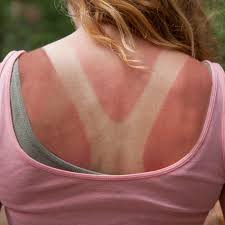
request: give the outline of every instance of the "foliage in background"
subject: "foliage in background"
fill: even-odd
[[[219,54],[221,55],[222,61],[223,67],[225,68],[225,0],[203,0],[203,3],[204,1],[206,11],[212,21],[213,29],[215,35],[217,39],[219,44],[220,52]]]
[[[60,9],[60,0],[44,0],[40,1],[34,0],[1,0],[0,7],[0,59],[11,50],[18,49],[31,50],[40,47],[63,37],[71,33],[74,29],[70,20]],[[225,0],[204,0],[204,1],[208,15],[213,18],[213,26],[215,34],[219,42],[219,45],[221,50],[222,62],[225,68]]]
[[[0,28],[0,57],[1,57],[11,50],[16,49],[20,49],[29,50],[34,49],[61,38],[71,33],[74,29],[69,18],[60,10],[60,0],[55,1],[51,0],[44,1],[30,0],[17,0],[11,1],[5,0],[1,0],[0,7]]]

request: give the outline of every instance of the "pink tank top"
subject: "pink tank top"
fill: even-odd
[[[200,137],[190,153],[174,164],[162,169],[143,173],[123,175],[104,175],[86,174],[67,171],[51,167],[38,162],[31,158],[20,148],[13,129],[10,105],[10,81],[14,62],[22,52],[11,52],[0,65],[0,194],[1,204],[5,206],[6,214],[10,225],[98,225],[102,224],[115,225],[202,225],[208,213],[219,198],[225,181],[224,152],[224,141],[225,75],[223,69],[219,64],[206,61],[210,64],[212,72],[213,87],[205,123]]]

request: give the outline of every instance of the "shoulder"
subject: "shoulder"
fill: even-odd
[[[174,85],[174,89],[176,89],[177,93],[184,94],[185,94],[187,98],[190,97],[195,97],[196,101],[199,97],[199,102],[201,98],[205,98],[207,99],[212,88],[212,73],[209,65],[205,63],[199,61],[193,58],[188,56],[186,61],[183,67],[178,76],[177,82]]]
[[[174,51],[167,51],[168,57],[167,55],[168,60],[160,60],[158,67],[161,73],[165,74],[165,76],[170,73],[179,73],[176,75],[176,79],[171,87],[170,91],[173,97],[180,105],[182,108],[182,104],[185,107],[189,106],[191,110],[197,110],[202,107],[202,102],[208,102],[212,87],[212,74],[208,65],[190,56],[180,52]],[[179,68],[179,71],[177,71],[173,68]]]
[[[184,126],[184,120],[187,122],[184,129],[191,129],[191,133],[195,132],[200,130],[205,120],[208,109],[209,108],[210,98],[212,91],[213,84],[212,75],[206,65],[199,61],[189,56],[186,56],[185,61],[180,69],[172,86],[168,95],[166,108],[168,109],[172,116],[179,112],[180,116],[179,121],[182,117],[183,124]],[[184,57],[178,53],[176,58],[175,56],[174,59],[170,64],[173,66],[166,67],[167,71],[172,70],[174,64],[180,63],[178,57]],[[165,76],[167,76],[168,72],[164,72]],[[165,62],[162,62],[162,69]],[[193,128],[195,125],[199,129]]]
[[[171,91],[175,90],[175,98],[179,106],[180,110],[184,112],[185,117],[188,118],[187,121],[192,121],[189,125],[191,130],[193,126],[196,126],[200,129],[194,129],[200,131],[201,130],[206,118],[207,113],[210,106],[210,98],[212,94],[213,82],[211,71],[209,70],[208,66],[201,62],[195,59],[188,57],[188,58],[174,85],[174,89]]]

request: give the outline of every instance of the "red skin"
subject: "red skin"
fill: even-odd
[[[71,103],[71,101],[66,94],[62,82],[55,75],[56,73],[46,55],[43,51],[38,50],[24,55],[20,58],[20,70],[22,93],[25,103],[26,108],[32,127],[34,133],[40,141],[46,148],[65,160],[69,162],[85,168],[89,168],[89,146],[82,123],[80,121],[76,110]],[[33,77],[30,80],[28,76]]]
[[[31,122],[33,131],[38,139],[46,148],[65,160],[80,167],[108,174],[124,174],[153,171],[175,163],[190,151],[199,137],[205,118],[211,91],[211,78],[207,69],[202,63],[188,57],[184,67],[180,70],[176,80],[173,84],[163,104],[152,129],[142,148],[134,152],[129,151],[131,144],[128,137],[131,127],[124,128],[120,135],[116,134],[119,130],[114,130],[118,124],[123,124],[135,108],[150,79],[150,75],[129,68],[122,65],[116,56],[101,54],[97,57],[92,56],[92,51],[88,52],[76,45],[75,51],[78,55],[86,79],[93,90],[104,113],[112,123],[103,128],[102,134],[92,131],[93,137],[88,133],[86,127],[95,126],[84,124],[64,85],[64,81],[60,80],[50,60],[43,50],[37,50],[23,55],[20,59],[20,70],[22,93],[29,118]],[[151,68],[155,63],[161,51],[154,48],[149,51],[145,50],[143,59]],[[142,130],[135,130],[136,139],[142,135]],[[100,125],[102,118],[98,118]],[[111,137],[107,141],[107,134]]]
[[[189,59],[182,70],[181,70],[173,87],[170,91],[163,105],[146,143],[144,156],[145,171],[155,170],[173,164],[190,152],[200,136],[208,107],[211,90],[211,79],[206,68],[199,63],[192,59]],[[153,149],[154,151],[148,150]]]

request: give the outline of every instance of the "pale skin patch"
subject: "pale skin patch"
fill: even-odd
[[[155,170],[171,164],[187,154],[199,136],[204,121],[211,88],[210,78],[207,73],[207,69],[195,60],[191,60],[183,54],[162,51],[157,49],[140,45],[140,54],[155,72],[151,72],[147,74],[138,74],[122,65],[114,55],[93,45],[79,31],[77,35],[50,45],[44,48],[57,73],[53,70],[46,83],[51,86],[55,87],[55,96],[60,104],[56,104],[57,110],[51,105],[54,99],[44,98],[44,89],[35,100],[33,90],[27,98],[27,104],[33,124],[34,132],[37,125],[36,133],[40,141],[46,146],[50,146],[53,152],[62,152],[61,158],[68,161],[69,156],[74,157],[74,164],[84,168],[107,174],[126,174],[144,172]],[[40,99],[44,99],[46,116],[42,118],[35,113],[35,106],[30,104],[33,100],[40,103]],[[187,118],[187,125],[192,121],[194,126],[183,126],[183,118]],[[24,96],[28,95],[32,85],[31,83],[28,89],[24,88]],[[58,110],[59,116],[53,122],[51,117]],[[50,122],[48,130],[43,124],[44,119]],[[84,139],[80,141],[76,134],[83,133]],[[197,73],[201,73],[201,78],[194,78]],[[198,98],[190,100],[197,92]],[[61,133],[54,132],[57,128],[61,130]],[[143,76],[143,80],[139,80],[138,75]],[[172,144],[168,153],[168,143]],[[189,140],[183,141],[187,134]],[[67,109],[63,110],[62,102]],[[87,48],[79,48],[83,45]],[[32,70],[28,70],[24,74],[28,73]],[[196,88],[194,84],[201,86]],[[86,50],[93,49],[88,53]],[[163,79],[167,75],[167,80]],[[40,93],[40,89],[35,90]],[[83,153],[84,157],[79,157]]]

